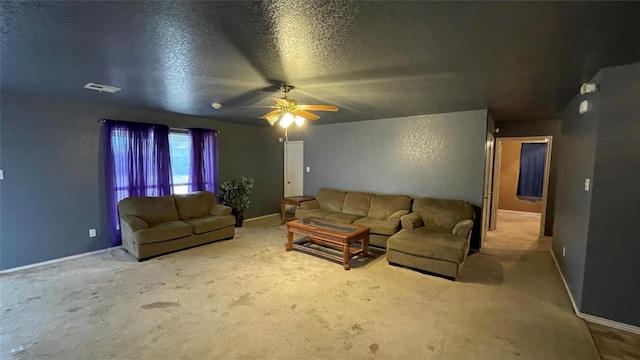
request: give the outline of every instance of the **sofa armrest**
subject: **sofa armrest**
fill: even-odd
[[[473,225],[473,221],[468,219],[466,219],[458,222],[454,227],[451,233],[455,236],[463,238],[469,238]]]
[[[149,225],[145,221],[140,218],[136,216],[130,215],[120,216],[120,222],[122,227],[127,227],[130,232],[134,232],[139,230],[148,229]]]
[[[211,209],[210,211],[210,215],[219,216],[231,215],[232,213],[232,208],[228,206],[219,204],[215,204]]]
[[[418,214],[416,213],[410,213],[401,217],[402,228],[412,230],[419,227],[423,226],[423,224],[422,220]]]
[[[317,200],[313,200],[309,201],[305,201],[301,203],[300,204],[300,209],[307,210],[318,209],[320,208],[319,204]]]
[[[387,218],[387,223],[392,223],[399,224],[400,222],[401,217],[409,213],[409,211],[407,210],[399,210],[389,216],[388,220]]]

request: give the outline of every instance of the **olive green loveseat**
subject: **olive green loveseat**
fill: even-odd
[[[158,197],[130,197],[119,201],[118,208],[123,248],[139,260],[219,240],[234,238],[235,217],[231,213],[232,209],[227,206],[217,204],[215,196],[212,192],[203,191],[182,195],[173,195]]]

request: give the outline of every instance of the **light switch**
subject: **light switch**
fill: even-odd
[[[590,189],[590,179],[588,178],[586,178],[584,182],[584,189],[585,191],[589,191]]]
[[[4,179],[4,177],[3,170],[0,170],[0,180]]]
[[[310,168],[308,165],[306,168],[306,172],[309,173],[310,173]]]

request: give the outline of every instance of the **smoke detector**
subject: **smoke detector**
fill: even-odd
[[[121,90],[121,88],[105,85],[89,82],[83,87],[86,89],[94,90],[102,92],[114,93]]]

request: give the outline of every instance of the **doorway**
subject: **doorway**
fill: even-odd
[[[491,208],[491,212],[488,230],[496,230],[500,219],[521,224],[523,231],[527,230],[536,236],[544,236],[546,217],[549,178],[552,144],[552,136],[542,136],[538,137],[511,137],[497,138],[495,149],[495,159]],[[542,171],[543,176],[541,193],[533,195],[527,193],[521,189],[525,182],[521,177],[527,175],[525,170],[530,159],[522,158],[523,150],[523,144],[536,144],[534,145],[525,145],[525,150],[531,148],[544,149],[544,162]],[[536,224],[532,225],[535,220]]]
[[[284,145],[284,197],[303,196],[304,162],[304,141],[286,141]]]

